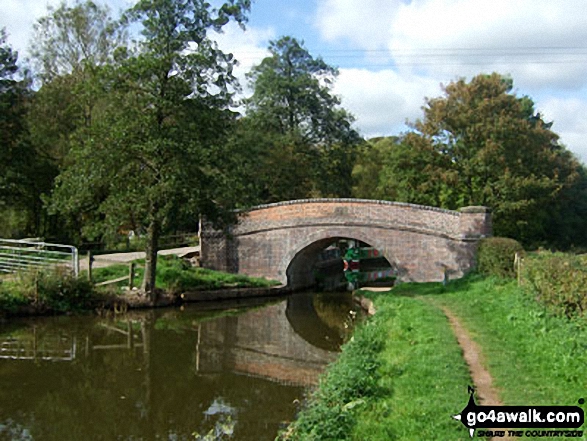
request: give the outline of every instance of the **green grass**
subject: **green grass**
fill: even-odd
[[[5,279],[0,279],[0,314],[26,313],[27,307],[32,307],[38,312],[61,312],[91,310],[107,297],[122,294],[121,288],[128,287],[128,280],[101,287],[94,287],[87,279],[87,271],[77,279],[65,273],[47,271],[49,272],[25,273]],[[229,274],[200,268],[194,268],[180,258],[173,256],[161,256],[158,261],[157,272],[157,287],[177,294],[182,292],[194,290],[223,289],[237,287],[268,287],[278,285],[279,282],[258,278],[252,278],[242,275]],[[93,282],[98,283],[126,276],[129,272],[129,263],[102,268],[96,268],[93,272]],[[135,271],[135,286],[140,286],[144,270],[144,259],[139,259]]]
[[[400,295],[427,295],[432,302],[449,307],[482,348],[485,361],[504,405],[577,405],[580,398],[587,398],[587,321],[583,318],[570,319],[553,315],[551,311],[536,301],[533,297],[517,286],[516,282],[502,279],[473,276],[451,283],[445,288],[441,284],[403,285],[395,292]]]
[[[587,321],[583,318],[569,319],[552,314],[513,282],[473,275],[445,286],[439,283],[399,285],[391,293],[365,294],[374,299],[377,313],[367,324],[359,327],[353,339],[346,345],[340,358],[334,363],[305,408],[282,439],[304,440],[374,440],[469,439],[467,429],[449,417],[461,411],[468,399],[467,385],[471,384],[468,369],[448,322],[439,307],[443,305],[451,309],[481,347],[489,371],[505,405],[577,405],[580,398],[587,398]],[[366,394],[362,392],[361,381],[372,385]],[[364,329],[374,328],[365,334]]]
[[[268,287],[279,285],[279,282],[236,274],[232,274],[201,268],[195,268],[177,256],[159,256],[157,266],[157,287],[176,293],[195,290],[210,290],[231,288]],[[93,281],[97,283],[122,277],[129,274],[129,264],[122,264],[93,270]],[[135,285],[140,286],[144,272],[144,259],[135,260],[137,266],[135,273]],[[128,281],[123,281],[114,285],[120,287],[128,287]]]
[[[231,288],[268,287],[279,285],[281,283],[263,278],[250,277],[243,275],[226,273],[202,268],[193,268],[190,264],[175,256],[161,256],[159,260],[157,272],[157,286],[177,293],[185,291],[198,290],[210,290]]]
[[[449,285],[444,294],[441,287],[437,287],[438,294],[433,294],[435,301],[447,306],[457,315],[476,341],[482,346],[489,370],[505,404],[512,405],[576,405],[579,398],[587,398],[587,321],[581,318],[569,319],[552,315],[548,310],[522,291],[515,282],[496,279],[471,278]]]
[[[283,439],[304,440],[413,440],[432,439],[463,440],[469,437],[463,426],[450,417],[461,411],[467,400],[467,386],[470,382],[468,371],[455,338],[445,317],[438,309],[422,300],[388,294],[375,296],[377,314],[358,328],[351,341],[344,346],[342,354],[323,379],[317,391],[292,427],[292,431],[287,435],[282,435]]]

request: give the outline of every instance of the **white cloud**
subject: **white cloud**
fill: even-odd
[[[365,50],[387,48],[398,69],[444,77],[471,76],[477,73],[496,71],[512,75],[518,84],[533,89],[557,88],[578,89],[587,83],[587,48],[583,45],[587,38],[587,22],[584,18],[585,0],[413,0],[408,2],[399,0],[324,0],[318,5],[315,22],[323,39],[328,42],[343,41]],[[366,58],[365,62],[371,65],[373,61]]]
[[[3,0],[0,6],[0,28],[5,27],[8,34],[8,44],[20,53],[21,58],[26,53],[33,25],[37,19],[46,14],[48,4],[54,6],[58,4],[58,0]]]
[[[423,70],[432,73],[457,73],[461,75],[471,75],[480,71],[497,71],[511,74],[518,84],[528,88],[537,89],[557,87],[578,88],[585,84],[587,77],[587,51],[581,47],[587,38],[587,23],[584,19],[584,2],[580,0],[519,0],[514,2],[509,0],[423,0],[400,5],[391,25],[393,32],[388,44],[393,57],[401,63],[415,64]]]
[[[420,115],[425,96],[438,96],[443,93],[437,85],[464,77],[469,79],[480,73],[498,72],[513,77],[516,95],[528,95],[541,104],[540,109],[556,122],[552,129],[561,135],[561,141],[587,163],[587,124],[580,119],[587,111],[587,24],[584,18],[585,4],[583,0],[410,0],[324,0],[317,9],[316,25],[323,39],[331,44],[345,42],[350,49],[361,48],[365,50],[387,47],[393,70],[374,72],[376,64],[367,50],[355,69],[342,70],[337,91],[343,98],[343,102],[357,117],[357,124],[365,135],[398,133],[393,128],[401,127],[406,118],[412,121]],[[380,58],[387,58],[379,52]]]
[[[587,120],[584,115],[587,115],[587,101],[576,98],[555,98],[553,97],[537,104],[537,106],[544,116],[545,121],[554,121],[552,129],[561,136],[560,141],[571,149],[583,163],[587,164]]]
[[[323,38],[327,41],[334,41],[340,39],[345,39],[363,49],[371,50],[385,48],[391,36],[391,25],[396,10],[401,1],[397,0],[321,0],[318,4],[315,25]]]
[[[403,76],[392,70],[384,70],[375,72],[364,69],[341,69],[333,92],[341,97],[343,107],[350,111],[357,119],[356,125],[363,136],[369,137],[393,134],[397,134],[406,129],[405,123],[407,119],[412,122],[423,116],[421,108],[424,104],[424,96],[434,97],[441,93],[439,82],[434,79],[413,75]]]
[[[21,59],[27,56],[29,45],[35,43],[30,41],[32,35],[34,23],[40,18],[46,15],[49,7],[57,7],[61,4],[62,0],[0,0],[0,28],[6,28],[8,35],[8,43],[11,47],[19,52],[19,58]],[[113,15],[117,15],[120,10],[123,10],[135,2],[135,0],[105,0]],[[67,4],[73,5],[73,0],[68,0]]]

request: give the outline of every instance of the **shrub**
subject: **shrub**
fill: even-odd
[[[526,287],[537,299],[541,303],[547,306],[557,314],[569,317],[577,315],[584,315],[587,311],[587,293],[585,288],[587,284],[587,268],[583,257],[559,253],[542,252],[525,260],[523,267],[523,279]]]
[[[524,249],[520,243],[513,239],[497,237],[481,239],[477,253],[477,268],[480,273],[484,275],[506,278],[513,278],[516,274],[514,266],[515,253],[523,253]]]
[[[18,299],[19,303],[25,303],[26,298],[29,304],[33,304],[42,309],[46,309],[59,312],[92,308],[97,300],[92,284],[87,280],[83,278],[76,278],[68,272],[57,270],[52,271],[44,271],[25,273],[20,274],[19,279],[11,284],[11,295],[14,299]],[[7,303],[7,298],[4,303]]]

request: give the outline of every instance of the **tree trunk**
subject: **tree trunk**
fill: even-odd
[[[156,295],[155,289],[156,281],[157,255],[160,233],[160,226],[158,220],[152,218],[147,231],[147,242],[146,247],[145,270],[142,285],[142,289],[149,297],[151,301],[156,301]]]

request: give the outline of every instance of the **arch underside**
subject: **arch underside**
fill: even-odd
[[[314,282],[313,268],[321,251],[338,239],[355,239],[368,244],[379,250],[397,273],[398,278],[403,281],[442,281],[447,275],[454,278],[462,276],[471,266],[472,258],[472,244],[450,238],[400,230],[375,228],[367,226],[321,225],[295,228],[269,230],[235,237],[235,272],[274,279],[295,289],[311,286]]]

